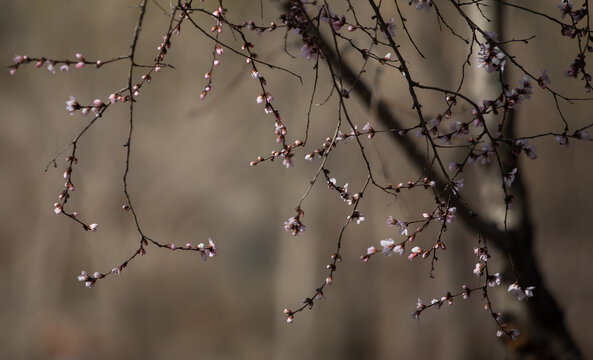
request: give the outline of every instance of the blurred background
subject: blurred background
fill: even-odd
[[[444,235],[448,250],[439,257],[434,279],[429,278],[430,263],[377,255],[366,265],[359,259],[368,247],[398,234],[384,223],[389,215],[410,221],[432,208],[432,197],[420,189],[404,193],[395,201],[373,188],[366,193],[360,208],[367,220],[349,227],[343,240],[343,260],[324,299],[287,326],[283,308],[296,308],[321,285],[341,227],[350,209],[320,181],[303,204],[307,231],[295,238],[282,230],[320,163],[303,160],[305,152],[297,151],[294,168],[285,169],[279,161],[249,168],[249,162],[276,149],[273,121],[254,100],[261,93],[244,60],[226,51],[214,73],[212,91],[204,101],[199,100],[211,59],[212,44],[194,29],[185,25],[166,59],[177,69],[163,69],[139,94],[129,187],[144,231],[159,242],[180,244],[216,241],[220,255],[204,263],[196,253],[165,251],[148,246],[147,255],[132,262],[121,275],[100,281],[90,290],[76,279],[81,270],[107,272],[135,251],[139,239],[130,213],[121,210],[128,106],[113,105],[81,140],[73,178],[76,188],[69,203],[86,221],[100,224],[97,233],[86,232],[66,217],[54,215],[52,206],[63,186],[65,155],[58,157],[58,167],[43,171],[49,161],[83,128],[90,118],[67,113],[64,102],[73,94],[84,105],[126,86],[127,62],[51,75],[44,67],[23,66],[11,77],[6,67],[0,83],[0,183],[3,195],[0,220],[0,359],[346,359],[437,358],[441,359],[512,358],[510,345],[495,336],[496,328],[478,296],[423,314],[419,322],[409,319],[418,298],[429,301],[478,282],[473,274],[475,235],[458,224]],[[593,210],[591,143],[572,141],[567,149],[548,138],[532,142],[538,147],[538,160],[521,159],[520,175],[527,184],[536,237],[536,252],[545,280],[565,312],[567,324],[586,357],[593,357],[591,296],[593,288],[587,268],[593,245],[589,218]],[[1,63],[9,65],[14,54],[73,60],[77,51],[90,60],[126,55],[138,13],[135,2],[78,0],[28,1],[5,0],[0,15]],[[248,34],[261,59],[286,67],[303,76],[303,84],[284,72],[261,68],[289,132],[288,139],[303,138],[314,75],[312,62],[298,56],[300,47],[291,33],[286,48],[298,58],[292,59],[283,51],[283,30],[263,35]],[[433,14],[405,7],[408,28],[429,60],[419,58],[400,28],[395,32],[418,80],[455,88],[466,49],[460,41],[440,28]],[[576,55],[576,44],[560,37],[559,30],[523,13],[508,13],[509,34],[521,39],[538,34],[529,44],[508,46],[535,74],[546,68],[556,90],[583,97],[583,83],[561,76]],[[364,145],[379,179],[396,184],[417,179],[418,173],[388,136],[378,136]],[[370,63],[364,78],[407,124],[413,124],[414,116],[401,76]],[[550,98],[537,88],[532,100],[522,104],[516,116],[520,135],[563,130]],[[361,189],[367,173],[354,142],[339,148],[327,165],[339,184],[349,183],[351,193]],[[138,49],[139,63],[151,64],[169,21],[157,4],[168,10],[168,1],[150,1]],[[489,191],[477,167],[466,170],[464,194],[476,209],[494,214],[502,208],[502,194]],[[319,146],[335,127],[337,103],[334,98],[323,106],[314,106],[307,153]],[[261,23],[259,2],[225,1],[229,17],[240,24],[249,18]],[[566,116],[575,128],[591,121],[591,103],[562,104]],[[509,282],[491,292],[499,312],[515,309],[521,305],[506,292]],[[354,122],[361,128],[367,121],[380,128],[367,109],[353,97],[349,105]],[[474,61],[466,87],[471,94],[488,93],[488,79],[474,72]],[[428,117],[442,110],[442,99],[421,94]],[[323,67],[315,100],[318,104],[331,93]],[[558,17],[556,6],[533,0],[523,3]],[[264,22],[278,21],[279,6],[265,3]],[[502,271],[507,259],[494,251],[490,270]],[[431,246],[433,231],[420,236],[418,245]],[[522,76],[509,66],[511,84],[515,87]],[[354,65],[359,57],[345,46],[344,54]],[[365,1],[356,15],[370,19]],[[392,3],[384,5],[384,14],[398,14]],[[214,10],[217,2],[205,1],[206,8]],[[209,29],[211,20],[197,16]],[[445,156],[455,161],[454,150]],[[337,3],[333,11],[344,13]],[[225,41],[233,41],[227,30]]]

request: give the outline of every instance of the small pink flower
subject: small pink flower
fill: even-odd
[[[590,136],[586,129],[582,129],[584,130],[580,130],[576,131],[575,136],[580,139],[585,140],[589,140],[590,138]]]
[[[475,267],[473,271],[474,274],[479,277],[483,275],[484,267],[484,265],[480,263],[476,263]]]
[[[508,289],[508,292],[512,293],[517,296],[518,300],[521,301],[530,297],[533,297],[533,290],[536,288],[533,286],[527,287],[522,289],[516,281],[515,283],[511,284]]]
[[[86,281],[88,279],[88,275],[84,269],[78,277],[78,280],[82,282],[82,281]]]
[[[501,281],[501,277],[500,273],[495,273],[495,274],[488,276],[487,282],[489,287],[494,287],[500,285]]]
[[[59,203],[55,202],[53,206],[54,206],[54,210],[55,214],[60,214],[62,211],[62,207]]]
[[[51,74],[55,74],[55,63],[52,61],[48,60],[47,63],[47,69]]]
[[[13,62],[16,64],[20,64],[26,61],[27,57],[26,56],[16,55],[13,58]]]
[[[348,216],[348,219],[351,220],[356,220],[357,224],[359,224],[365,220],[365,219],[364,215],[357,210],[354,210],[354,211],[351,216]]]
[[[78,69],[83,68],[85,64],[84,60],[85,61],[84,57],[79,52],[78,54],[77,52],[76,57],[79,61],[77,62],[75,67]]]
[[[94,232],[96,232],[98,225],[99,224],[94,223],[89,225],[88,224],[88,229]]]
[[[515,179],[517,171],[517,168],[514,168],[512,171],[504,175],[504,181],[508,188],[509,187],[510,189],[511,185]]]

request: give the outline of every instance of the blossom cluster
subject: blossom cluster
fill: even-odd
[[[504,59],[506,55],[500,48],[495,40],[496,34],[492,32],[486,32],[486,42],[479,44],[480,49],[477,54],[481,57],[478,58],[478,68],[483,68],[489,73],[496,71],[503,73],[506,62]]]

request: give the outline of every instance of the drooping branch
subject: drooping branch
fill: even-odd
[[[514,264],[515,275],[519,283],[534,285],[538,294],[526,303],[531,315],[530,319],[534,322],[534,327],[541,327],[541,336],[529,344],[536,347],[548,344],[540,349],[560,358],[581,358],[580,352],[564,323],[563,314],[557,302],[545,283],[533,249],[534,235],[527,193],[522,181],[518,181],[514,193],[515,201],[524,206],[519,206],[519,227],[500,231],[498,224],[473,212],[471,205],[458,194],[453,194],[454,189],[444,177],[448,176],[442,168],[441,174],[427,164],[425,156],[412,139],[397,132],[391,132],[393,141],[398,144],[412,165],[428,178],[437,182],[437,191],[441,197],[451,199],[451,204],[457,208],[458,218],[470,229],[479,231],[493,245],[504,253],[508,253]],[[390,129],[403,129],[402,122],[383,100],[374,99],[371,89],[352,67],[341,58],[319,30],[310,22],[309,32],[315,34],[321,54],[340,72],[340,78],[352,88],[352,92],[370,112],[375,108],[374,115],[383,126]],[[515,156],[509,154],[504,157],[505,166],[512,168],[516,167],[517,160]],[[289,0],[275,0],[287,13],[292,5]],[[378,20],[382,22],[382,16],[373,0],[369,0]],[[410,81],[411,90],[418,85]],[[392,43],[392,49],[397,52],[397,47]],[[405,67],[405,61],[399,59],[401,64]]]

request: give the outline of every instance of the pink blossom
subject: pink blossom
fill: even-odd
[[[495,273],[495,274],[488,276],[487,281],[489,287],[494,287],[500,285],[501,281],[501,277],[500,273]]]
[[[80,106],[77,101],[77,100],[74,96],[70,96],[70,99],[65,102],[66,104],[66,110],[70,112],[71,115],[73,115],[76,110],[80,108]]]
[[[551,84],[551,81],[547,73],[547,71],[545,68],[542,72],[541,76],[539,77],[537,81],[539,86],[544,89],[548,88],[547,87],[547,85]]]
[[[515,179],[516,174],[517,172],[517,168],[514,168],[512,171],[504,175],[504,181],[507,187],[511,188],[511,185]]]
[[[516,282],[512,284],[508,287],[508,292],[512,293],[517,296],[518,300],[521,301],[530,297],[533,297],[533,291],[536,287],[532,286],[524,288],[520,287],[518,283]]]
[[[357,224],[359,224],[365,220],[365,219],[364,215],[357,210],[353,210],[355,211],[349,216],[348,217],[349,220],[356,220]]]
[[[589,140],[590,138],[590,136],[587,130],[583,129],[575,132],[575,136],[580,139],[585,140]]]
[[[484,267],[485,266],[481,263],[476,263],[475,267],[473,271],[474,274],[479,277],[483,275]]]
[[[401,256],[404,252],[404,248],[400,245],[395,245],[393,239],[390,238],[385,240],[381,240],[380,243],[383,248],[382,253],[388,256],[389,257],[395,253],[399,254]]]
[[[560,145],[567,147],[569,146],[569,141],[567,136],[565,135],[567,134],[563,134],[555,137],[556,141],[558,141]]]
[[[60,204],[56,202],[55,204],[54,202],[54,206],[53,204],[55,214],[60,214],[62,212],[62,208],[61,204]]]
[[[306,231],[306,226],[300,222],[300,218],[299,216],[295,216],[290,218],[284,223],[284,230],[288,232],[290,232],[295,236],[302,232]]]
[[[75,66],[77,69],[81,69],[85,64],[85,60],[83,56],[79,53],[77,53],[76,56],[79,61],[77,62]]]
[[[16,64],[20,64],[25,62],[27,59],[27,57],[26,56],[16,55],[13,58],[13,62]]]

